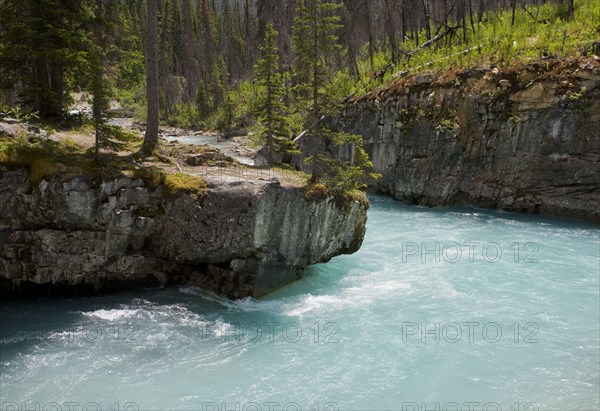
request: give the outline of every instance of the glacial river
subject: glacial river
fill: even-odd
[[[304,279],[264,299],[230,302],[189,286],[83,299],[0,302],[0,401],[2,410],[145,410],[149,409],[260,410],[520,410],[596,410],[600,408],[600,232],[595,225],[469,208],[431,209],[403,205],[383,197],[373,196],[366,239],[361,251],[306,270]]]

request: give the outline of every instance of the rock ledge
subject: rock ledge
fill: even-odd
[[[318,199],[307,199],[303,188],[282,186],[277,180],[231,182],[212,186],[199,202],[185,194],[173,199],[164,195],[164,187],[150,188],[140,179],[122,177],[100,182],[81,176],[57,175],[32,186],[28,168],[10,168],[0,167],[0,296],[82,295],[145,286],[164,286],[172,284],[191,284],[230,298],[259,297],[299,279],[299,270],[309,265],[327,261],[337,255],[358,251],[364,237],[368,205],[357,201],[342,203],[329,195]]]

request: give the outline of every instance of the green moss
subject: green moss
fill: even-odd
[[[154,166],[148,167],[140,167],[133,170],[132,177],[142,179],[147,187],[154,189],[158,188],[165,180],[165,175],[164,171],[159,168]]]
[[[309,184],[303,188],[304,192],[304,198],[308,201],[316,202],[317,201],[321,201],[327,198],[330,194],[330,192],[326,185],[321,183],[313,183],[315,182]]]
[[[458,123],[454,119],[450,118],[446,118],[442,120],[441,120],[436,127],[437,132],[450,132],[458,129],[459,127]]]
[[[125,176],[142,179],[147,187],[155,189],[164,184],[166,197],[173,199],[183,193],[190,194],[199,201],[207,190],[207,185],[203,178],[181,173],[168,174],[158,167],[141,167],[129,162],[124,158],[114,155],[104,155],[98,162],[82,153],[75,145],[44,140],[29,142],[24,139],[0,139],[0,163],[12,166],[23,166],[30,169],[29,181],[34,185],[38,185],[42,180],[58,176],[70,179],[79,176],[84,176],[90,180],[103,181]]]
[[[74,176],[83,174],[83,172],[80,168],[63,164],[48,158],[41,158],[33,161],[30,165],[30,171],[29,180],[33,185],[37,185],[44,179],[61,174]]]
[[[345,191],[341,191],[334,193],[334,200],[338,208],[346,212],[350,211],[351,207],[354,202],[358,202],[362,207],[369,208],[369,201],[367,196],[365,192],[360,190],[347,190]]]
[[[169,174],[165,175],[164,184],[168,196],[172,198],[180,195],[183,193],[189,194],[198,200],[200,200],[208,190],[207,182],[201,177],[183,173],[176,173],[174,174]]]
[[[351,190],[341,193],[340,196],[342,197],[346,200],[350,202],[357,202],[366,207],[370,206],[369,205],[369,202],[367,194],[363,191],[359,190]]]
[[[0,163],[13,166],[23,166],[30,169],[30,182],[35,185],[39,184],[43,179],[48,179],[59,174],[69,179],[77,176],[84,176],[93,180],[107,180],[121,176],[126,164],[124,160],[116,157],[104,156],[99,163],[83,153],[79,147],[74,144],[44,140],[30,142],[24,139],[0,139]]]
[[[342,190],[333,192],[327,188],[326,184],[318,183],[311,183],[304,187],[304,196],[307,201],[323,201],[329,197],[333,196],[335,202],[338,207],[343,210],[349,210],[353,202],[358,202],[364,207],[369,208],[369,203],[368,196],[364,191],[356,189],[350,190]]]

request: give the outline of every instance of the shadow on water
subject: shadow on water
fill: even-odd
[[[128,344],[142,344],[162,327],[175,327],[183,334],[204,342],[220,338],[220,325],[257,324],[277,320],[278,316],[271,303],[250,298],[232,301],[194,287],[174,286],[169,288],[134,291],[96,297],[23,299],[0,302],[0,368],[8,367],[13,360],[39,349],[48,350],[66,348],[73,349],[96,346],[99,350],[103,346],[117,343]]]
[[[504,221],[509,222],[533,224],[544,226],[551,225],[556,228],[577,229],[592,229],[600,231],[600,224],[596,224],[579,220],[538,214],[522,213],[513,212],[469,206],[455,206],[433,207],[423,206],[404,203],[393,199],[383,194],[370,193],[369,198],[371,206],[376,206],[378,212],[398,212],[409,213],[410,216],[427,216],[443,218],[462,219],[466,220],[471,219],[486,220],[496,223]]]

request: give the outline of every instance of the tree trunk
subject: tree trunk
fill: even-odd
[[[48,99],[48,91],[50,87],[49,80],[48,60],[46,54],[41,50],[36,48],[33,69],[33,84],[32,97],[33,111],[39,112],[43,117],[47,117],[50,111]],[[37,2],[31,2],[29,11],[33,19],[42,19],[41,5]]]
[[[98,159],[102,128],[102,103],[103,99],[102,84],[102,60],[101,56],[103,43],[102,40],[102,29],[101,24],[102,14],[102,0],[95,0],[95,6],[94,15],[95,19],[94,24],[94,37],[93,72],[92,84],[93,92],[93,104],[92,111],[95,130],[95,158]]]
[[[51,89],[53,94],[54,100],[51,104],[50,110],[48,114],[51,117],[57,118],[61,116],[63,112],[64,96],[65,91],[64,80],[64,63],[59,59],[57,59],[52,62],[51,71]]]
[[[363,0],[363,6],[364,4],[366,22],[367,26],[368,36],[369,48],[369,52],[370,64],[371,70],[374,70],[374,51],[373,36],[371,20],[369,1],[367,0]]]
[[[402,0],[401,9],[401,15],[402,33],[402,37],[401,42],[404,43],[407,38],[407,26],[406,11],[404,3],[405,0]]]
[[[312,19],[313,29],[313,53],[314,51],[313,60],[313,116],[314,126],[312,139],[318,138],[319,126],[319,121],[320,113],[318,88],[319,90],[319,70],[318,66],[319,56],[319,18],[316,0],[310,0],[313,1],[312,7],[313,13]],[[312,181],[318,181],[319,177],[319,151],[316,144],[314,144],[315,149],[313,153],[312,164]]]
[[[49,89],[47,62],[45,56],[39,55],[35,58],[34,72],[35,82],[35,89],[33,95],[33,110],[38,112],[44,117],[48,115],[47,98],[44,92]]]
[[[273,164],[274,152],[273,145],[274,123],[272,110],[273,108],[273,94],[272,90],[274,81],[272,77],[276,74],[271,72],[271,66],[270,55],[268,58],[269,60],[267,64],[267,111],[266,115],[267,119],[267,131],[266,135],[267,151],[267,160],[269,164]]]
[[[158,143],[159,115],[159,90],[158,67],[158,8],[157,1],[153,0],[147,0],[148,25],[147,44],[147,119],[146,131],[142,151],[148,155],[154,150]]]
[[[386,19],[388,27],[388,32],[391,54],[392,63],[396,63],[396,38],[395,7],[395,2],[393,7],[390,2],[394,2],[396,0],[386,0]]]
[[[474,17],[472,0],[468,0],[468,6],[469,10],[470,22],[473,33],[474,35],[476,32],[476,30],[474,22]]]
[[[481,23],[483,19],[484,9],[484,0],[479,0],[478,17],[478,23]]]
[[[423,14],[423,23],[425,27],[427,40],[431,40],[431,30],[429,9],[426,0],[422,0]]]

